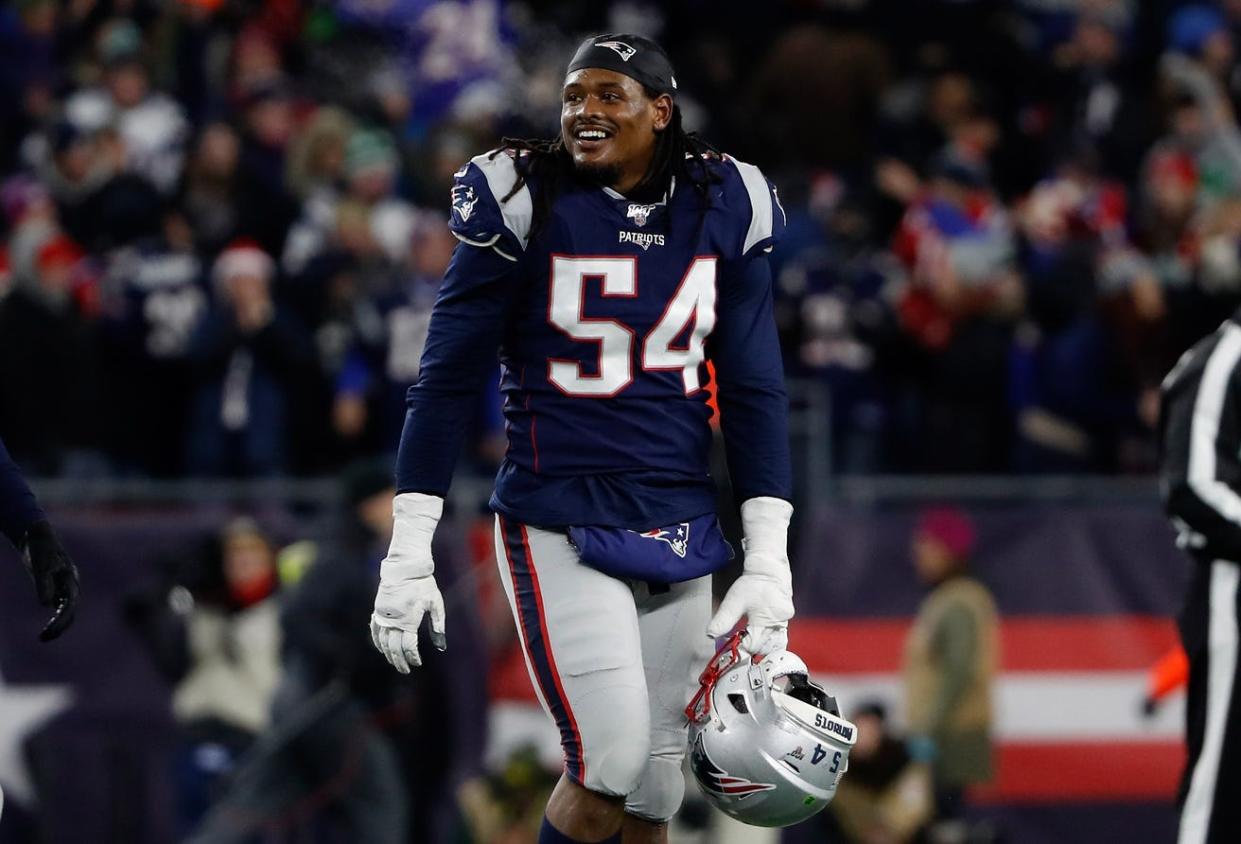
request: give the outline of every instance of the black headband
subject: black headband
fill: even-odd
[[[670,60],[659,45],[646,37],[634,34],[609,34],[588,38],[578,49],[569,64],[566,73],[570,73],[583,68],[603,68],[628,76],[658,93],[676,96],[677,86]]]

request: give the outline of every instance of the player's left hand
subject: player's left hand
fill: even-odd
[[[422,577],[396,582],[382,582],[379,586],[371,622],[372,642],[381,653],[400,673],[409,674],[412,667],[421,666],[421,659],[418,646],[418,631],[424,616],[430,617],[430,639],[436,650],[446,651],[445,610],[442,596],[432,575]]]
[[[393,504],[394,526],[388,554],[381,563],[379,584],[370,625],[373,645],[403,675],[421,664],[418,642],[419,629],[425,616],[430,618],[429,638],[438,651],[446,650],[444,602],[433,575],[432,538],[443,511],[444,500],[438,496],[411,492],[396,495]]]
[[[37,597],[41,605],[54,608],[53,614],[38,636],[44,642],[57,638],[73,623],[79,595],[79,576],[76,567],[64,549],[48,521],[40,521],[31,526],[27,531],[21,550],[23,559],[34,581]]]
[[[747,619],[746,634],[742,640],[742,647],[754,656],[762,656],[788,647],[787,626],[794,614],[790,568],[787,553],[787,531],[793,507],[781,499],[763,497],[746,500],[741,509],[745,537],[742,543],[746,553],[743,573],[729,589],[707,628],[708,637],[716,638],[725,635],[738,624],[744,615]]]

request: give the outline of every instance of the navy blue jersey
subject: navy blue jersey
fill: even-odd
[[[20,544],[31,526],[45,517],[34,496],[9,454],[2,441],[0,441],[0,534],[6,537],[16,546]]]
[[[556,198],[549,218],[532,239],[531,218],[539,183],[525,185],[506,200],[517,179],[512,152],[476,157],[456,175],[451,228],[460,241],[433,311],[418,382],[411,390],[397,468],[398,489],[444,495],[448,486],[468,400],[493,369],[498,347],[508,444],[491,505],[514,520],[541,526],[598,525],[643,529],[689,519],[714,511],[715,493],[707,465],[711,438],[705,359],[715,364],[723,431],[738,500],[763,495],[789,498],[791,485],[787,437],[787,403],[771,303],[769,253],[785,222],[775,192],[757,168],[726,157],[710,163],[719,180],[711,185],[706,209],[694,185],[676,179],[660,203],[634,203],[606,187],[569,187]]]
[[[193,332],[206,313],[208,300],[205,289],[201,263],[195,255],[171,249],[161,242],[146,242],[119,252],[112,262],[107,279],[104,315],[105,327],[122,347],[145,362],[152,363],[180,360],[186,356]]]

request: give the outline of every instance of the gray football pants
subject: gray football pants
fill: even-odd
[[[711,609],[711,577],[707,576],[663,588],[612,577],[582,564],[564,533],[538,529],[496,517],[497,558],[504,588],[518,628],[530,676],[542,706],[559,728],[567,773],[572,780],[597,793],[625,797],[626,812],[648,820],[665,821],[677,811],[685,793],[681,764],[686,748],[688,724],[683,710],[697,689],[697,677],[714,650],[706,631]]]

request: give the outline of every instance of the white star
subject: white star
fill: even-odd
[[[33,802],[34,794],[23,751],[25,740],[48,721],[70,707],[73,702],[73,694],[69,684],[41,685],[6,685],[0,674],[0,784],[7,788],[12,799],[27,806]]]

